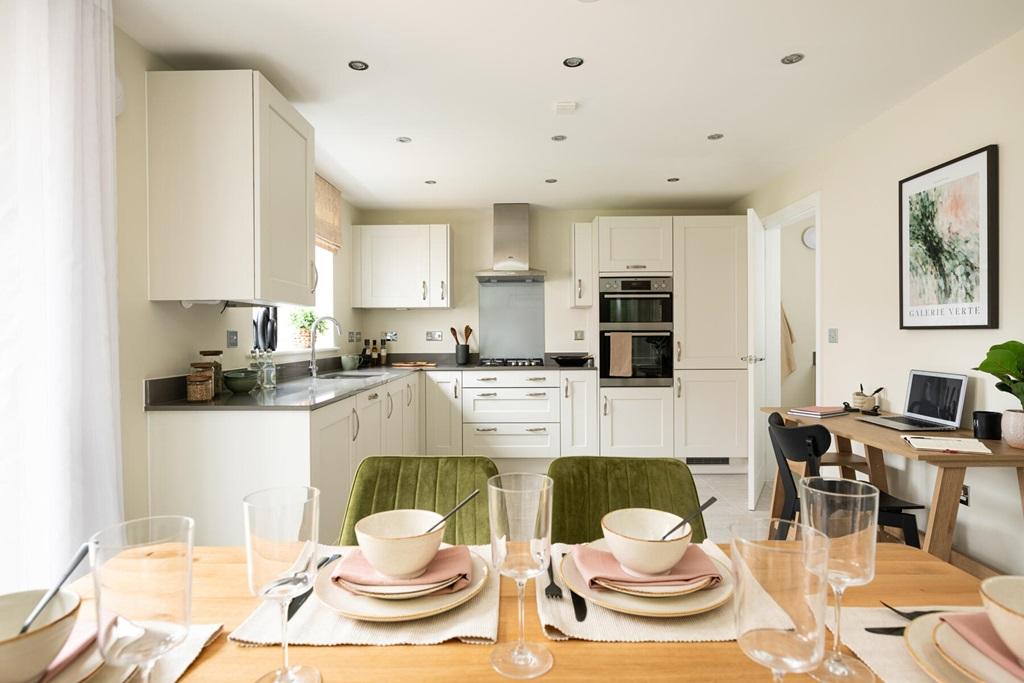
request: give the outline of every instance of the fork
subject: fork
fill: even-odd
[[[563,590],[555,582],[553,568],[553,561],[549,561],[548,569],[549,583],[544,590],[545,596],[550,599],[563,599]]]
[[[900,610],[882,601],[878,601],[884,606],[893,612],[908,620],[913,620],[925,615],[933,614],[942,612],[942,610]]]

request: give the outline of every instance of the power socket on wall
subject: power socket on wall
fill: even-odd
[[[431,341],[438,342],[443,341],[443,333],[440,331],[426,331],[426,341],[431,342]]]

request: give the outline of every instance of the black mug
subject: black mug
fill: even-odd
[[[1002,413],[990,411],[975,411],[973,414],[973,425],[974,437],[978,439],[996,440],[1000,440],[1002,436],[1001,431],[1001,425]]]
[[[469,361],[469,348],[468,344],[457,344],[456,347],[455,359],[457,365],[466,365]]]

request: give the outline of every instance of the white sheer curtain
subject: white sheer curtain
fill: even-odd
[[[0,533],[0,592],[47,585],[67,562],[74,549],[97,529],[119,521],[122,515],[119,413],[117,395],[117,280],[114,155],[114,72],[111,0],[1,0],[0,5],[0,267]]]

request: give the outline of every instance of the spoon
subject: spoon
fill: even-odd
[[[460,509],[480,493],[480,489],[476,489],[467,496],[446,514],[428,529],[423,533],[428,533],[434,530],[434,529],[453,515]]]
[[[458,334],[455,328],[454,327],[450,327],[450,331],[457,345],[459,345],[460,344]]]
[[[473,330],[469,325],[466,325],[464,329],[464,336],[465,344],[467,345],[469,344],[469,340]]]
[[[56,584],[45,593],[29,614],[19,631],[19,635],[27,632],[35,620],[47,605],[59,591],[70,576],[76,569],[88,553],[88,544],[83,543],[77,551],[65,571]]]
[[[660,540],[666,540],[673,532],[687,524],[716,502],[717,502],[717,497],[712,496],[695,511],[686,517],[680,522],[666,533]]]

